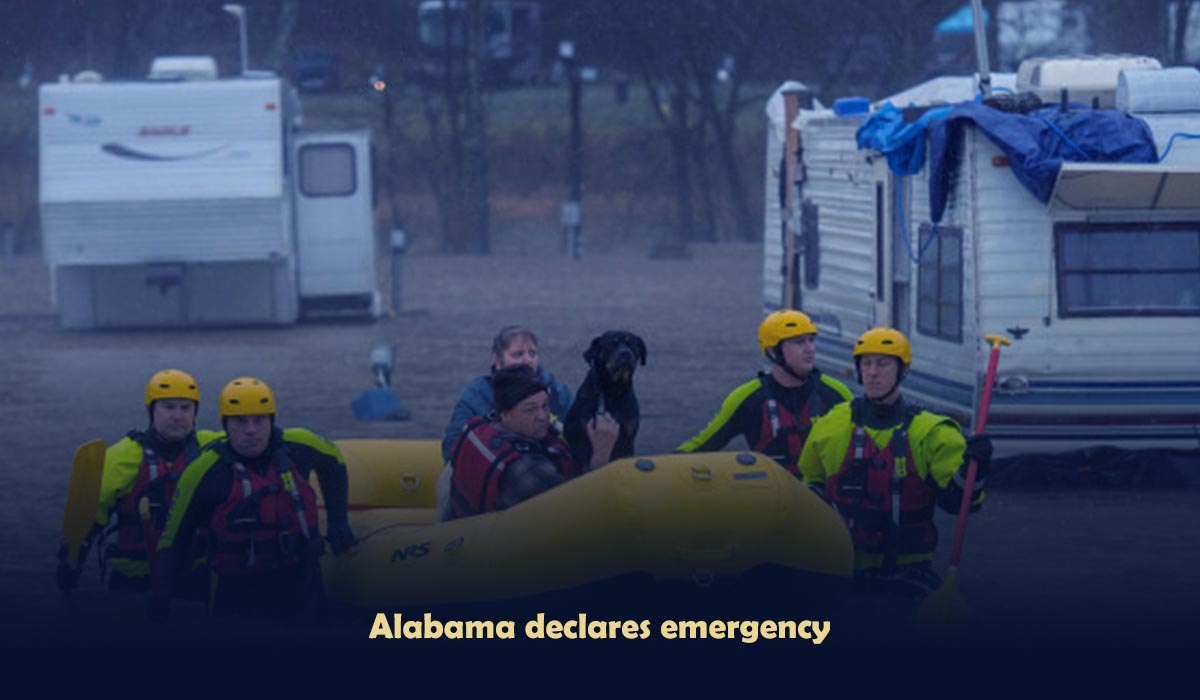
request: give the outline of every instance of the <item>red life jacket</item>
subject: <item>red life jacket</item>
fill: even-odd
[[[550,460],[564,478],[571,479],[579,474],[565,443],[553,428],[542,440],[513,439],[499,430],[490,420],[484,417],[475,417],[467,424],[455,444],[451,460],[454,470],[451,485],[451,503],[453,516],[457,518],[470,516],[502,509],[499,490],[500,476],[511,463],[531,453],[543,456]]]
[[[229,496],[215,511],[212,519],[209,564],[214,571],[223,576],[244,576],[299,567],[309,553],[319,542],[318,515],[315,492],[300,473],[294,467],[284,447],[277,447],[264,475],[243,466],[225,445],[218,449],[224,462],[233,472],[234,477]]]
[[[819,401],[819,386],[814,386],[799,416],[794,415],[774,395],[765,378],[760,380],[768,399],[763,402],[762,429],[758,439],[752,447],[753,451],[765,454],[778,462],[798,478],[803,478],[798,466],[798,462],[812,425],[811,415],[821,411],[811,409],[814,403]]]
[[[915,467],[907,433],[912,416],[895,429],[887,446],[879,451],[864,428],[854,422],[853,434],[840,470],[826,481],[825,494],[835,504],[847,523],[856,551],[883,555],[883,571],[895,569],[897,558],[902,555],[931,554],[936,550],[937,532],[933,522],[936,487],[920,477]]]
[[[146,443],[146,435],[135,430],[127,435],[143,448],[143,458],[130,491],[117,501],[117,533],[116,544],[110,547],[110,557],[132,560],[145,561],[147,557],[143,526],[138,508],[139,500],[148,496],[150,503],[152,533],[156,541],[165,526],[167,510],[176,488],[180,476],[188,464],[199,455],[200,448],[194,433],[187,437],[182,451],[174,461],[168,461],[156,453]]]

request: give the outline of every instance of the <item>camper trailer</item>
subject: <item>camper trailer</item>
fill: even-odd
[[[766,187],[769,193],[764,236],[764,312],[788,306],[810,313],[820,330],[818,360],[826,371],[853,382],[852,344],[869,327],[890,324],[912,339],[914,361],[904,388],[917,402],[957,417],[968,429],[979,399],[989,351],[982,336],[998,332],[1013,340],[1001,357],[988,424],[998,454],[1055,453],[1099,444],[1127,448],[1200,448],[1200,143],[1180,134],[1200,134],[1200,74],[1191,69],[1158,70],[1143,59],[1110,58],[1069,60],[1073,63],[993,77],[993,85],[1069,98],[1074,78],[1096,103],[1107,101],[1148,123],[1162,163],[1065,163],[1047,205],[1020,184],[1005,153],[974,124],[963,127],[944,214],[935,230],[931,220],[929,160],[914,175],[896,175],[880,152],[859,148],[855,136],[872,111],[889,100],[910,122],[933,106],[973,100],[978,80],[971,76],[937,78],[873,105],[845,101],[832,110],[807,108],[804,84],[788,83],[771,98]],[[1097,95],[1098,75],[1110,76],[1107,96]],[[1140,70],[1114,70],[1113,61],[1124,61]],[[1040,75],[1054,77],[1053,87],[1038,84]]]
[[[62,325],[70,329],[292,323],[307,307],[333,304],[367,313],[378,309],[379,295],[375,278],[369,140],[364,133],[322,135],[302,133],[298,102],[287,82],[270,75],[218,79],[213,60],[195,56],[185,60],[157,61],[147,81],[62,80],[39,90],[39,188],[44,253],[51,272],[52,292]]]

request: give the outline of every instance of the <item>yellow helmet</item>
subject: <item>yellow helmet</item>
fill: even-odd
[[[154,374],[146,385],[144,401],[146,406],[150,406],[154,401],[162,399],[186,399],[194,401],[198,404],[200,399],[197,382],[190,374],[177,369],[165,369]]]
[[[259,379],[248,377],[243,377],[232,380],[222,390],[219,397],[219,415],[221,419],[231,416],[258,415],[272,415],[276,412],[273,394],[269,387]]]
[[[887,327],[877,327],[864,332],[857,340],[853,350],[853,357],[857,358],[866,354],[879,354],[899,358],[904,365],[911,365],[912,354],[909,341],[900,331]]]
[[[782,340],[808,334],[817,335],[818,330],[808,315],[792,309],[783,309],[770,314],[761,322],[758,332],[758,336],[761,349],[765,355],[767,349],[777,346]]]

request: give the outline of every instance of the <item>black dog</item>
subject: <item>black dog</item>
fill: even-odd
[[[585,427],[598,414],[606,412],[619,424],[619,434],[612,452],[612,460],[632,456],[639,423],[639,406],[633,387],[633,377],[638,364],[645,365],[647,356],[646,345],[640,337],[627,331],[608,331],[594,339],[582,358],[589,364],[589,371],[578,391],[563,423],[563,435],[568,444],[573,461],[580,470],[588,468],[594,451]]]

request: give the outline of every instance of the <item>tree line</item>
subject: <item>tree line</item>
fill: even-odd
[[[581,61],[638,85],[668,157],[676,220],[655,247],[663,255],[682,254],[693,239],[756,239],[762,234],[753,190],[761,187],[761,172],[748,172],[738,154],[739,116],[762,107],[762,92],[747,88],[799,77],[823,100],[850,93],[879,97],[928,77],[932,28],[967,0],[543,0],[541,8],[546,64],[552,66],[559,41],[571,38]],[[367,75],[379,72],[393,80],[409,79],[416,86],[426,127],[420,140],[407,135],[387,114],[376,136],[384,155],[382,176],[394,175],[402,156],[419,161],[437,206],[442,250],[450,252],[487,252],[490,246],[489,84],[474,57],[484,38],[487,0],[459,0],[469,20],[459,69],[437,82],[411,80],[422,70],[416,23],[418,0],[245,0],[251,67],[286,72],[292,51],[318,46],[339,56],[348,80],[364,87]],[[142,78],[152,57],[166,53],[214,55],[225,74],[236,73],[239,57],[235,18],[221,10],[222,0],[45,0],[12,7],[0,29],[0,82],[48,81],[89,68],[111,78]],[[1066,0],[1085,11],[1096,51],[1154,54],[1166,63],[1182,63],[1190,0]],[[0,141],[9,167],[31,148],[26,135],[7,125]],[[716,207],[726,210],[728,224],[718,231]],[[984,7],[995,17],[1002,0],[985,0]],[[989,39],[995,56],[995,21]]]

